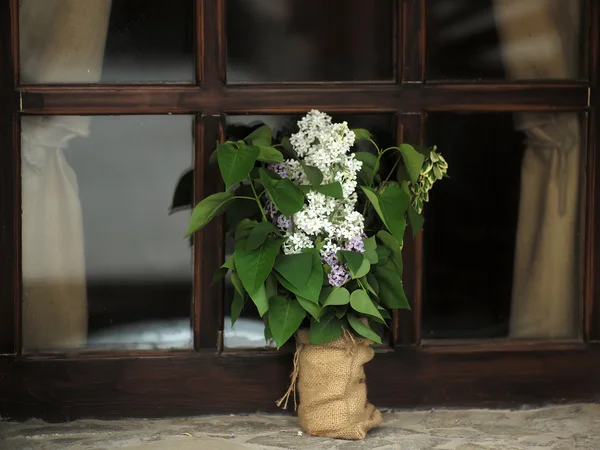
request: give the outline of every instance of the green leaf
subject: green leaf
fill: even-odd
[[[302,290],[308,281],[309,278],[312,271],[313,259],[313,255],[310,253],[298,253],[300,254],[284,255],[280,255],[278,256],[274,267],[277,272],[294,286],[297,290]]]
[[[424,155],[416,151],[411,145],[406,144],[402,144],[397,148],[401,154],[404,161],[404,165],[409,176],[411,182],[415,183],[419,176],[423,165],[424,159]]]
[[[265,282],[265,291],[267,299],[273,297],[271,296],[277,295],[278,283],[276,278],[274,274],[272,272],[267,278]]]
[[[233,327],[235,323],[241,314],[243,310],[245,303],[245,299],[236,292],[234,292],[231,307],[231,326]]]
[[[237,226],[235,230],[234,236],[236,241],[243,240],[247,239],[256,225],[260,223],[255,220],[243,219]]]
[[[232,254],[225,262],[215,273],[213,277],[212,284],[213,285],[220,281],[226,275],[229,270],[234,270],[235,268],[234,259],[234,255]]]
[[[382,317],[386,320],[391,320],[392,318],[392,317],[388,311],[383,307],[379,305],[377,307]]]
[[[322,310],[322,308],[318,305],[317,305],[310,301],[301,297],[297,296],[297,299],[301,305],[314,319],[318,321],[320,317]]]
[[[263,221],[257,224],[252,230],[247,238],[246,245],[246,251],[254,250],[263,244],[267,238],[269,233],[275,233],[279,235],[279,231],[272,223]]]
[[[246,293],[244,289],[243,284],[240,279],[238,274],[236,272],[232,272],[231,276],[231,280],[236,292],[242,297],[245,297]]]
[[[277,272],[275,272],[278,280],[283,287],[289,291],[314,303],[318,304],[323,284],[323,270],[319,254],[315,251],[307,252],[312,255],[313,261],[310,275],[305,285],[300,288],[297,288],[289,282]]]
[[[374,292],[377,297],[379,297],[379,284],[377,280],[377,279],[373,273],[369,273],[365,277],[368,283],[368,284]]]
[[[281,348],[298,329],[306,315],[306,312],[297,299],[289,299],[279,296],[273,296],[269,302],[269,310],[268,315],[270,328],[277,346],[277,348]]]
[[[409,181],[411,177],[408,172],[407,168],[403,165],[399,165],[396,173],[397,181],[401,182],[404,181]]]
[[[270,146],[271,144],[272,133],[270,127],[267,125],[262,125],[256,129],[243,139],[246,141],[250,141],[253,145],[258,146]]]
[[[283,149],[287,155],[288,154],[291,157],[295,158],[297,155],[291,144],[290,139],[290,138],[286,136],[281,139],[281,143],[280,144]]]
[[[355,152],[355,158],[363,163],[358,175],[366,184],[371,185],[373,181],[375,174],[375,167],[377,163],[377,158],[374,154],[367,152]]]
[[[376,251],[377,245],[375,236],[372,236],[364,239],[364,247],[365,251],[364,255],[366,259],[368,259],[371,264],[378,264],[378,256]]]
[[[250,295],[250,297],[256,306],[259,313],[260,317],[263,317],[269,308],[269,299],[266,292],[265,284],[261,284],[256,292]]]
[[[353,278],[359,278],[363,277],[368,273],[369,273],[371,266],[370,262],[365,258],[362,263],[359,269],[355,272],[351,271],[352,277]]]
[[[218,162],[217,155],[217,150],[215,149],[211,154],[209,158],[209,164],[213,164]],[[217,148],[220,144],[219,141],[218,143],[217,141]],[[226,143],[231,143],[231,141],[227,141]]]
[[[303,169],[305,173],[310,184],[314,187],[321,185],[323,179],[323,175],[321,171],[316,167],[308,165],[301,163]]]
[[[261,167],[259,169],[258,167],[258,172],[260,181],[266,190],[268,186],[269,187],[272,187],[273,181],[277,180],[281,180],[280,179],[277,174],[274,173],[268,170]]]
[[[424,217],[416,211],[411,204],[408,209],[408,217],[414,239],[419,232],[422,228],[424,223]]]
[[[325,301],[323,306],[345,305],[350,302],[350,295],[349,291],[345,288],[341,287],[335,287]]]
[[[271,199],[277,208],[284,216],[289,217],[302,209],[304,205],[304,194],[300,188],[289,179],[278,180],[271,178],[265,170],[261,168],[260,171],[260,178]]]
[[[258,145],[259,151],[258,161],[270,163],[282,163],[284,160],[283,154],[280,151],[273,147],[261,145]]]
[[[375,290],[371,285],[367,276],[362,276],[364,277],[360,278],[360,281],[365,288],[372,294],[376,297],[378,297],[378,293]]]
[[[379,199],[373,189],[364,186],[360,186],[369,201],[373,206],[379,216],[386,227],[388,226],[385,221],[385,217],[382,211],[380,204]]]
[[[368,130],[360,128],[356,128],[351,130],[355,135],[355,142],[357,142],[361,140],[365,140],[373,138],[371,134]]]
[[[323,305],[333,290],[334,288],[330,286],[325,286],[327,287],[323,287],[320,293],[319,298],[319,304]]]
[[[379,335],[373,331],[358,318],[358,317],[351,313],[347,313],[347,318],[350,325],[355,332],[360,335],[376,343],[382,344],[381,339]]]
[[[376,248],[377,256],[379,260],[378,264],[382,265],[387,263],[389,257],[391,253],[390,249],[382,245],[380,245]]]
[[[315,191],[324,195],[338,199],[343,199],[343,192],[341,184],[339,182],[335,182],[329,184],[321,185],[314,188]]]
[[[367,292],[359,288],[350,295],[350,304],[353,309],[357,312],[383,320],[376,306],[371,299],[367,293]]]
[[[217,157],[220,171],[227,190],[234,184],[247,178],[253,168],[256,161],[259,155],[259,147],[249,146],[238,148],[231,144],[220,144],[217,149]]]
[[[394,269],[395,269],[401,278],[403,271],[403,264],[401,247],[399,243],[394,236],[384,230],[382,230],[377,233],[377,236],[380,240],[391,252],[390,257],[392,261]]]
[[[379,297],[383,304],[389,308],[396,309],[411,309],[405,293],[400,275],[394,270],[378,266],[375,272],[379,286]]]
[[[348,305],[342,305],[340,306],[336,306],[335,309],[335,314],[337,318],[342,319],[346,314],[348,309]]]
[[[338,338],[343,334],[343,329],[344,321],[336,317],[333,311],[330,310],[325,313],[318,322],[313,319],[311,320],[310,329],[310,344],[321,344],[329,342]]]
[[[247,292],[252,296],[260,287],[264,288],[263,284],[273,268],[276,258],[283,243],[282,239],[270,239],[265,241],[263,245],[254,250],[246,250],[246,240],[237,241],[234,252],[237,271]]]
[[[342,256],[342,258],[348,265],[348,267],[352,273],[356,273],[360,269],[364,259],[364,255],[362,253],[351,251],[340,250],[338,253]]]
[[[268,316],[266,314],[263,318],[265,324],[264,333],[264,338],[266,343],[269,343],[270,340],[274,338],[273,337],[268,320]]]
[[[384,217],[384,223],[393,236],[394,235],[399,242],[403,241],[405,229],[406,229],[406,220],[404,215],[409,205],[410,199],[409,195],[399,187],[395,185],[392,185],[387,187],[382,194],[378,196],[380,207]]]
[[[196,205],[191,216],[189,226],[185,237],[188,237],[205,226],[217,215],[225,211],[234,199],[234,194],[227,192],[219,192],[211,195],[205,198]]]

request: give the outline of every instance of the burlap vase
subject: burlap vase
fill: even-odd
[[[298,415],[302,429],[310,435],[355,440],[364,439],[368,431],[382,423],[382,415],[367,399],[366,379],[363,365],[374,358],[374,351],[371,347],[372,342],[364,339],[357,339],[347,332],[341,337],[326,344],[314,345],[310,343],[308,330],[301,330],[296,334],[297,349],[294,361],[294,371],[290,388],[279,404],[286,403],[292,391],[296,402],[296,387],[299,395]]]

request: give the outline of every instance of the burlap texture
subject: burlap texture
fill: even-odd
[[[374,351],[371,347],[372,342],[364,339],[355,339],[348,333],[329,343],[317,345],[310,344],[309,334],[308,330],[300,330],[296,337],[298,348],[298,374],[297,387],[300,401],[298,412],[301,427],[310,435],[355,440],[364,439],[368,431],[382,423],[382,415],[367,399],[366,379],[363,365],[374,358]]]

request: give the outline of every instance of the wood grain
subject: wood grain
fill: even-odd
[[[425,17],[426,13],[425,6],[425,0],[403,0],[403,53],[402,57],[403,61],[403,65],[402,78],[404,82],[420,83],[424,81],[425,75],[426,55],[425,28]]]
[[[0,358],[0,414],[6,418],[21,419],[35,416],[52,422],[84,418],[160,417],[264,411],[277,412],[274,402],[286,390],[292,361],[291,354],[266,352],[250,354],[217,355],[203,353],[141,358],[136,357],[72,360],[23,360],[16,364],[8,357]],[[377,406],[410,407],[454,406],[503,407],[597,400],[600,394],[600,385],[597,381],[600,376],[600,346],[577,350],[514,352],[434,353],[404,348],[393,353],[379,353],[366,367],[370,398]]]
[[[19,352],[20,300],[20,212],[19,93],[24,114],[62,115],[79,114],[195,114],[195,200],[222,189],[219,173],[206,167],[215,141],[222,138],[225,113],[257,114],[302,113],[314,107],[332,113],[389,113],[398,116],[398,135],[408,142],[422,142],[423,117],[429,111],[483,112],[504,111],[576,111],[589,113],[587,180],[585,280],[585,340],[600,341],[600,279],[597,275],[600,258],[600,186],[597,180],[600,162],[595,153],[600,150],[600,0],[590,0],[590,82],[550,82],[488,83],[479,81],[424,82],[426,59],[426,0],[399,0],[395,16],[395,80],[366,82],[226,84],[226,43],[225,0],[195,0],[196,24],[196,85],[172,84],[149,85],[23,86],[16,88],[18,39],[17,0],[0,2],[0,245],[0,354],[14,354],[0,357],[0,415],[20,419],[38,417],[54,421],[81,418],[161,417],[263,410],[276,411],[273,401],[286,391],[293,355],[273,352],[225,352],[220,354],[223,317],[223,286],[210,287],[210,280],[223,255],[223,229],[217,220],[196,236],[194,282],[193,319],[195,351],[155,352],[107,352],[72,355],[13,356]],[[379,406],[408,407],[455,406],[503,406],[600,400],[600,346],[576,342],[473,341],[420,341],[422,254],[422,234],[414,241],[406,239],[406,290],[414,310],[395,313],[392,333],[395,352],[379,353],[367,367],[371,399]]]
[[[225,84],[226,80],[226,55],[225,32],[225,0],[201,0],[197,0],[197,5],[202,1],[201,10],[201,14],[197,16],[197,23],[201,29],[201,36],[197,46],[201,49],[201,53],[196,56],[202,57],[202,65],[201,78],[202,84],[210,86],[220,86]],[[197,108],[200,110],[205,108]]]
[[[400,310],[394,311],[394,328],[395,332],[393,346],[404,345],[419,345],[421,337],[420,329],[422,305],[422,290],[421,286],[422,276],[423,233],[421,231],[414,239],[409,226],[406,233],[403,250],[404,270],[403,278],[405,291],[410,303],[411,310]],[[401,127],[401,140],[412,145],[423,145],[424,116],[420,114],[400,115],[399,120]]]
[[[15,82],[16,39],[11,34],[11,30],[16,34],[16,19],[15,2],[4,1],[0,5],[0,354],[8,354],[17,353],[19,346],[18,342],[20,318],[20,196],[19,181],[20,173],[18,108],[19,100],[14,88]]]
[[[586,210],[587,221],[585,257],[584,306],[584,338],[593,341],[600,341],[600,279],[598,272],[600,265],[600,200],[600,183],[598,179],[600,172],[600,159],[597,154],[600,149],[600,1],[596,0],[590,2],[590,17],[591,24],[590,49],[590,112],[588,117],[589,125],[586,175],[587,175]]]
[[[202,230],[194,235],[194,323],[195,349],[210,348],[218,351],[221,344],[219,338],[223,320],[223,283],[212,284],[213,275],[223,262],[224,246],[224,238],[222,217],[218,217],[209,224]],[[194,179],[195,188],[194,193],[195,203],[212,194],[225,190],[218,170],[215,166],[209,167],[209,160],[217,141],[223,140],[224,128],[224,117],[218,116],[198,116],[196,120]]]
[[[401,85],[321,84],[300,85],[296,84],[283,87],[270,85],[233,85],[228,87],[167,85],[161,86],[117,86],[21,87],[24,114],[86,114],[191,114],[199,111],[254,114],[303,113],[312,107],[330,112],[357,112],[420,113],[424,111],[527,111],[584,110],[588,108],[588,85],[568,84],[551,84],[547,85],[529,84],[506,85],[490,84],[440,84],[423,86],[416,84]]]

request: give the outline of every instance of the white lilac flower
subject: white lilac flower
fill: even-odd
[[[309,248],[314,248],[314,244],[312,239],[307,235],[301,231],[295,231],[288,235],[287,239],[283,246],[285,254],[294,254],[301,253],[302,249]]]
[[[303,248],[314,247],[314,242],[317,237],[323,238],[325,243],[321,251],[322,256],[337,252],[344,242],[354,242],[353,247],[360,248],[359,244],[353,241],[364,234],[364,218],[355,208],[358,197],[356,193],[357,185],[357,174],[362,166],[362,162],[356,159],[354,154],[349,153],[356,137],[345,122],[335,125],[327,114],[313,110],[298,122],[299,132],[291,136],[290,141],[296,153],[304,164],[317,167],[323,174],[323,184],[339,182],[342,188],[343,198],[337,199],[312,191],[307,194],[305,207],[291,218],[293,230],[284,246],[285,254],[298,253]],[[300,162],[296,160],[286,160],[283,164],[290,179],[297,184],[309,184]],[[338,282],[345,282],[347,269],[338,264],[333,277]]]

